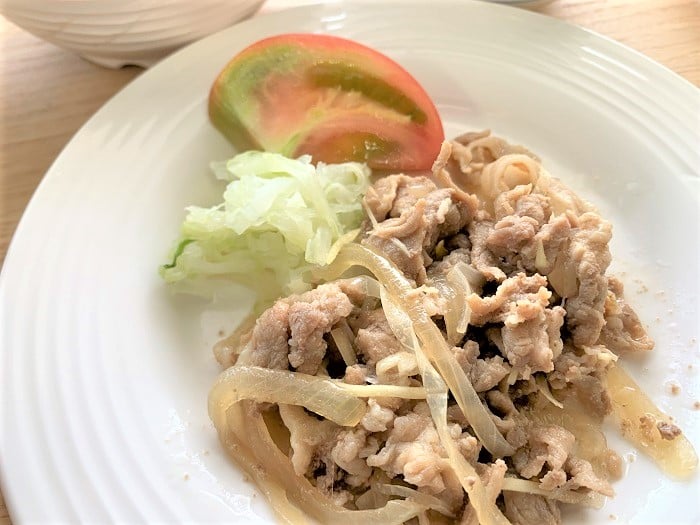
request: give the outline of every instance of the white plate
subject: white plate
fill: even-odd
[[[355,6],[339,2],[255,18],[190,46],[141,76],[103,107],[70,143],[47,174],[21,222],[2,271],[0,312],[2,357],[0,450],[4,494],[16,522],[263,522],[271,517],[264,502],[221,451],[205,410],[207,392],[218,371],[199,326],[202,302],[171,297],[155,272],[171,246],[187,203],[213,203],[218,189],[208,172],[208,161],[228,157],[233,151],[207,121],[205,105],[210,84],[226,61],[246,45],[266,35],[291,31],[331,32],[374,46],[399,61],[418,78],[437,102],[450,134],[487,127],[540,153],[546,166],[599,206],[615,225],[614,262],[658,345],[654,353],[631,368],[645,388],[679,422],[695,444],[700,445],[699,413],[692,406],[700,399],[698,354],[699,255],[698,250],[698,90],[661,66],[607,39],[549,18],[493,4],[460,2],[454,5]],[[619,496],[601,511],[582,515],[589,522],[607,522],[612,513],[622,522],[692,523],[700,518],[697,504],[698,482],[673,484],[640,455],[616,487]],[[669,394],[669,380],[682,386],[679,395]],[[208,321],[218,323],[216,308],[210,309]],[[623,454],[632,449],[616,441]]]

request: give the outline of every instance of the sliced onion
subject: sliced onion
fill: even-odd
[[[331,330],[330,334],[344,361],[348,367],[357,363],[357,357],[351,341],[346,332],[343,328],[339,327]]]
[[[471,265],[461,261],[455,265],[455,269],[462,273],[469,283],[471,290],[480,294],[483,286],[486,282],[486,279],[482,273]]]
[[[215,343],[213,350],[218,362],[222,363],[230,359],[234,364],[240,354],[249,340],[259,314],[255,309],[245,317],[234,331],[229,335]],[[236,356],[232,359],[226,356]]]
[[[427,356],[436,366],[450,389],[464,415],[484,447],[496,457],[512,455],[515,451],[498,430],[488,411],[479,398],[470,381],[452,353],[441,332],[429,316],[421,303],[419,294],[413,293],[414,288],[394,265],[383,257],[363,246],[356,244],[349,244],[342,249],[335,261],[321,272],[322,276],[338,276],[353,266],[362,266],[372,272],[386,289],[390,298],[396,301],[398,306],[409,315],[416,333],[422,343]],[[399,338],[403,345],[407,344]]]
[[[361,284],[363,292],[366,296],[370,297],[379,298],[379,282],[374,278],[370,276],[366,275],[360,275],[352,278],[353,283],[357,284]]]
[[[450,344],[454,345],[458,344],[465,332],[460,335],[457,328],[458,324],[466,303],[465,297],[458,297],[458,292],[447,280],[446,276],[441,275],[432,277],[429,284],[437,290],[444,308],[440,312],[443,316],[445,324],[447,339]]]
[[[659,409],[620,365],[614,365],[607,370],[607,388],[612,401],[614,417],[624,437],[636,445],[638,449],[652,458],[665,473],[680,479],[687,479],[694,473],[698,464],[698,457],[692,445],[685,435],[681,434],[670,440],[662,438],[661,434],[654,428],[652,432],[645,432],[640,421],[641,417],[649,416],[658,422],[671,423],[669,417]]]
[[[511,477],[505,477],[503,483],[502,490],[516,492],[527,493],[541,496],[566,503],[582,505],[599,509],[603,506],[605,499],[601,494],[592,491],[584,492],[578,492],[570,490],[563,490],[559,489],[551,490],[546,490],[542,488],[539,482]]]
[[[546,277],[554,290],[560,297],[565,298],[575,297],[578,293],[579,287],[579,282],[575,270],[572,266],[567,255],[568,251],[568,244],[562,248],[557,255],[552,269]]]
[[[384,506],[390,499],[388,496],[380,492],[373,487],[372,487],[355,499],[355,505],[360,510],[375,509]]]
[[[414,489],[402,485],[386,484],[377,484],[377,490],[384,494],[395,496],[399,496],[416,502],[434,510],[444,515],[451,517],[455,516],[454,512],[441,500],[434,496],[420,492]]]
[[[471,310],[466,299],[472,292],[471,287],[464,273],[460,270],[459,265],[465,264],[461,262],[451,268],[446,275],[435,276],[431,279],[431,283],[438,291],[445,305],[445,309],[442,313],[445,323],[448,344],[455,345],[459,343],[466,332],[471,314]]]
[[[356,426],[368,410],[365,403],[330,379],[287,371],[275,370],[253,366],[234,366],[221,373],[209,394],[209,415],[225,410],[242,400],[252,400],[258,402],[282,403],[302,406],[342,426]]]
[[[544,248],[542,240],[538,239],[536,244],[535,267],[539,273],[543,274],[548,267],[548,262]]]
[[[347,232],[339,237],[331,246],[328,252],[326,260],[326,264],[330,263],[334,260],[341,248],[345,245],[354,241],[357,236],[360,232],[359,228]]]
[[[459,262],[447,273],[447,281],[455,291],[458,304],[458,312],[456,326],[456,332],[462,336],[465,334],[471,317],[471,309],[465,299],[472,293],[472,290],[464,267],[470,267],[463,262]]]
[[[489,211],[493,211],[493,202],[498,195],[519,185],[532,184],[536,182],[540,175],[541,164],[528,155],[515,153],[511,153],[502,156],[484,166],[480,179],[481,193],[480,197],[485,201],[486,206]]]
[[[367,203],[366,199],[362,198],[362,206],[364,210],[366,215],[369,219],[373,229],[377,228],[379,224],[377,219]]]
[[[545,377],[541,375],[536,375],[535,380],[538,388],[543,397],[553,405],[558,408],[562,409],[565,406],[554,397],[549,388],[547,381]]]
[[[425,389],[421,387],[417,387],[377,384],[363,385],[359,385],[337,382],[335,384],[354,396],[362,398],[370,398],[391,397],[405,399],[426,399],[427,394]]]
[[[235,404],[227,410],[222,410],[210,415],[218,433],[220,441],[230,456],[246,473],[254,482],[257,487],[263,492],[280,523],[291,525],[308,522],[307,517],[300,508],[290,502],[282,485],[278,480],[271,477],[265,468],[261,469],[255,453],[256,447],[242,431],[236,432],[232,429],[243,429],[247,425],[248,419],[244,413],[241,404]],[[287,462],[292,463],[285,457]]]
[[[384,384],[405,384],[406,379],[410,377],[418,374],[418,370],[415,356],[412,352],[400,351],[383,358],[377,362],[376,367],[377,378]]]

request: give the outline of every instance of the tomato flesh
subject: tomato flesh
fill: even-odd
[[[238,149],[263,149],[293,156],[309,153],[316,161],[339,162],[351,160],[365,161],[373,168],[411,171],[429,169],[438,153],[444,134],[438,112],[427,94],[414,78],[400,66],[381,53],[352,41],[327,35],[305,34],[288,34],[265,39],[247,48],[231,60],[217,78],[212,88],[209,101],[209,111],[212,122]]]

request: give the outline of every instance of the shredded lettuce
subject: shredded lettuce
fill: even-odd
[[[187,284],[180,289],[192,291],[192,285],[217,277],[244,284],[267,296],[300,291],[306,286],[304,276],[312,266],[330,263],[343,244],[352,241],[364,215],[361,200],[369,184],[370,170],[365,164],[353,163],[312,165],[310,156],[291,159],[275,153],[248,151],[225,162],[212,163],[212,169],[216,177],[229,183],[223,193],[223,202],[210,208],[189,206],[171,257],[173,262],[161,266],[160,273],[165,282]]]

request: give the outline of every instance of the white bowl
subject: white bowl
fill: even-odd
[[[15,24],[45,40],[76,53],[93,62],[108,67],[115,68],[130,64],[148,67],[179,47],[232,24],[252,14],[265,0],[0,0],[0,12]]]

